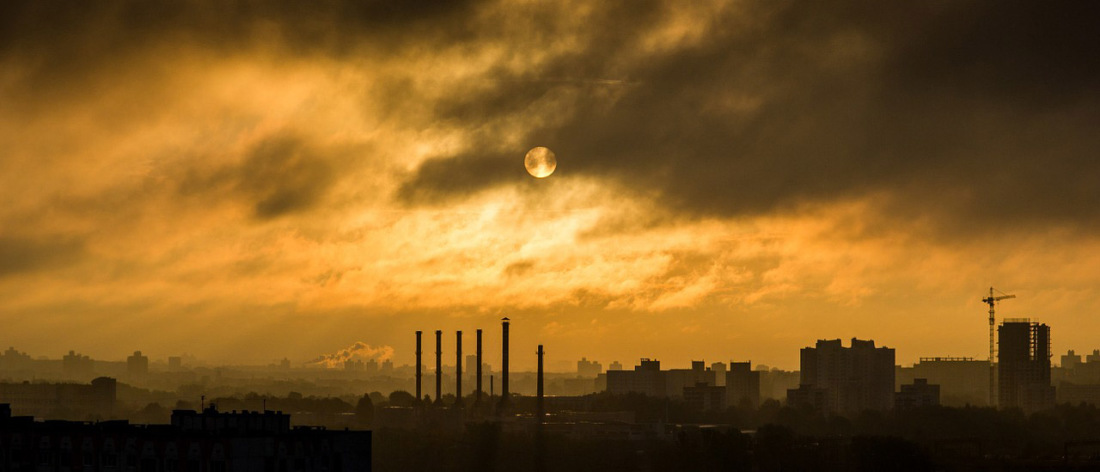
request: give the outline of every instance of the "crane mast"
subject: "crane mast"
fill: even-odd
[[[990,370],[989,375],[989,398],[990,406],[996,407],[996,391],[995,368],[995,303],[1001,300],[1016,298],[1015,295],[999,292],[1003,295],[995,295],[995,289],[990,287],[988,297],[981,300],[989,305],[989,366]]]

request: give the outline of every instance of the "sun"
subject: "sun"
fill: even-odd
[[[556,168],[556,156],[549,148],[539,146],[534,148],[527,152],[524,161],[524,165],[529,174],[537,178],[545,178],[553,174]]]

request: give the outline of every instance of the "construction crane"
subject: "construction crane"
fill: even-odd
[[[988,297],[981,300],[989,305],[989,362],[990,366],[989,381],[989,390],[990,406],[996,407],[995,356],[995,304],[1000,300],[1017,298],[1012,294],[1006,294],[990,287]],[[997,296],[995,292],[1002,294]]]

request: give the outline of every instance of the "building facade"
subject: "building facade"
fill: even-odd
[[[873,340],[860,340],[853,337],[850,347],[843,347],[840,339],[832,340],[818,340],[815,346],[801,349],[801,370],[800,385],[810,388],[788,391],[788,403],[791,399],[791,391],[801,398],[803,393],[821,388],[824,392],[824,410],[828,413],[851,414],[866,410],[890,410],[894,405],[894,348],[876,347]]]
[[[1050,326],[1025,319],[1006,319],[998,328],[998,405],[1003,408],[1021,408],[1027,411],[1035,411],[1053,406],[1055,399],[1055,388],[1051,385],[1050,340]]]

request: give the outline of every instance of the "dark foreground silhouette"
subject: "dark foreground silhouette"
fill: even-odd
[[[374,436],[374,470],[415,471],[510,471],[514,470],[585,471],[697,471],[726,470],[783,471],[792,470],[915,471],[938,470],[1100,470],[1100,412],[1093,406],[1062,406],[1028,415],[1019,411],[972,407],[928,407],[896,412],[867,412],[851,417],[827,417],[805,409],[788,408],[770,400],[758,408],[734,408],[705,414],[684,409],[674,401],[623,396],[602,396],[599,403],[602,408],[634,411],[640,422],[660,417],[659,428],[668,433],[656,438],[633,439],[599,438],[576,439],[548,428],[540,445],[537,434],[490,421],[468,423],[463,430],[413,429],[376,429]],[[723,422],[719,425],[683,425],[675,422],[705,418]]]

